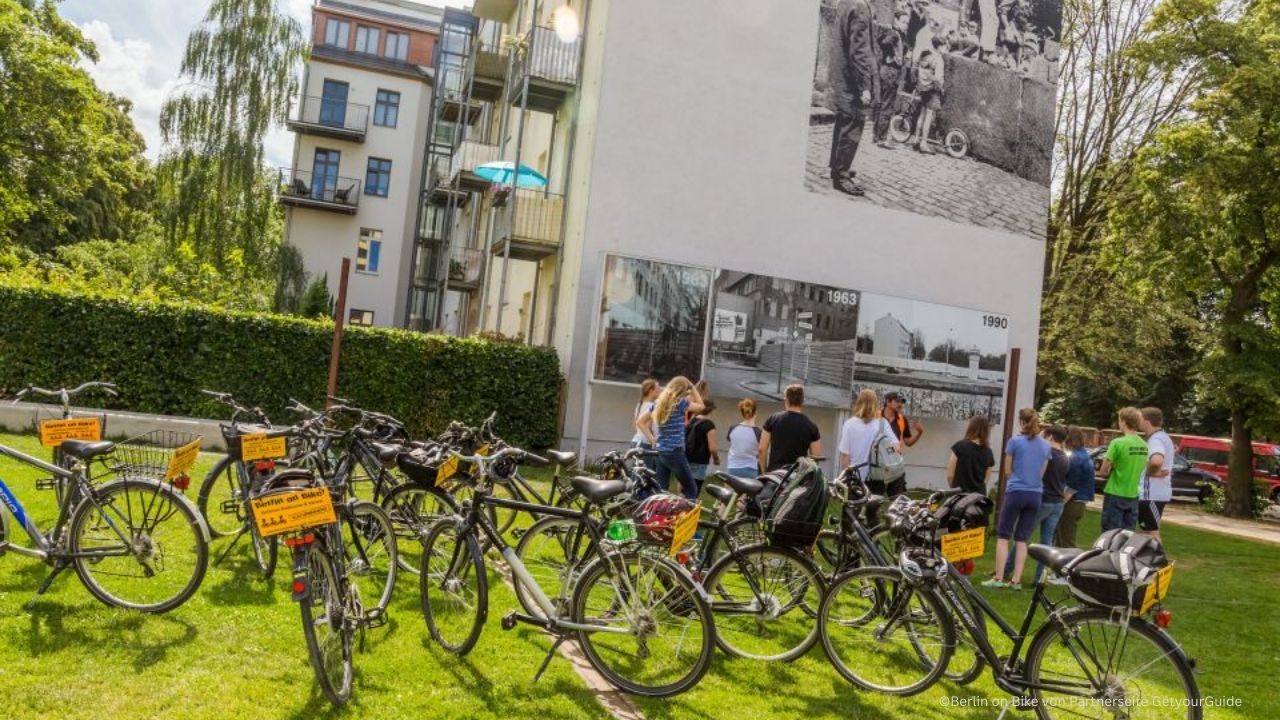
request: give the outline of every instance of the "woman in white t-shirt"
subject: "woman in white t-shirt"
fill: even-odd
[[[646,449],[654,449],[656,441],[656,431],[654,427],[642,427],[639,421],[641,417],[653,411],[656,400],[662,389],[659,383],[655,379],[647,378],[641,384],[640,401],[635,407],[633,415],[633,426],[636,431],[631,443],[633,447],[640,447]]]
[[[749,398],[741,400],[737,405],[743,421],[729,429],[727,435],[729,446],[726,467],[729,474],[740,477],[753,478],[760,476],[759,457],[759,442],[761,435],[761,430],[756,424],[757,407],[755,401]]]
[[[897,444],[896,436],[888,422],[880,413],[878,400],[874,390],[864,389],[858,395],[852,407],[852,416],[842,427],[838,447],[838,458],[841,468],[854,467],[862,479],[866,480],[872,445],[880,435],[886,434]]]

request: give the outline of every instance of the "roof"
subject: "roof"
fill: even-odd
[[[370,18],[403,25],[429,32],[438,32],[440,24],[438,19],[428,19],[405,13],[400,13],[374,6],[372,3],[343,2],[342,0],[318,0],[316,6],[320,8],[358,15]],[[443,14],[443,9],[432,5],[412,3],[419,6],[424,13],[432,14],[438,17]],[[399,5],[406,6],[411,3],[389,2],[385,5]]]

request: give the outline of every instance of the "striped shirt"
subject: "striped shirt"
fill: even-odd
[[[681,398],[671,411],[670,415],[665,422],[658,424],[657,451],[664,452],[683,450],[685,446],[685,426],[684,421],[685,413],[690,404],[688,398]],[[659,419],[655,417],[655,424]]]

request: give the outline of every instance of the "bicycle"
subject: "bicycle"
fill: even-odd
[[[63,388],[52,390],[29,385],[14,396],[15,404],[31,394],[57,400],[60,406],[59,417],[41,420],[38,410],[35,421],[35,428],[43,446],[51,449],[51,462],[59,467],[68,468],[74,463],[74,459],[66,457],[61,451],[59,446],[63,440],[100,441],[106,432],[106,414],[76,417],[71,408],[71,400],[85,391],[98,390],[111,397],[118,397],[118,387],[109,382],[89,381],[71,389]],[[54,489],[57,503],[61,504],[65,487],[56,475],[47,480],[37,481],[37,489]],[[80,498],[73,498],[74,503]]]
[[[906,99],[904,111],[890,116],[889,135],[895,141],[901,144],[909,143],[916,132],[916,124],[921,108],[921,99],[917,92],[899,91],[899,97]],[[943,136],[937,137],[938,127],[936,123],[926,141],[931,145],[940,147],[950,156],[957,159],[962,159],[967,156],[970,144],[967,134],[959,127],[948,128]]]
[[[199,449],[198,437],[193,450],[188,450],[182,460],[171,458],[163,478],[146,477],[146,465],[126,462],[113,470],[119,477],[96,486],[90,463],[111,459],[118,449],[114,442],[66,440],[58,448],[73,466],[66,468],[39,460],[8,446],[0,445],[0,454],[49,474],[68,487],[61,500],[56,521],[47,532],[41,531],[11,489],[0,478],[0,499],[8,512],[0,512],[0,556],[5,550],[43,561],[54,568],[38,587],[35,595],[43,595],[61,573],[72,566],[86,589],[99,601],[109,606],[160,614],[180,606],[197,591],[207,568],[209,533],[197,510],[170,482],[183,476]],[[10,514],[31,540],[32,547],[13,544],[8,518]]]
[[[1200,695],[1193,673],[1194,663],[1164,630],[1140,616],[1150,609],[1145,598],[1140,606],[1103,607],[1095,605],[1072,606],[1049,599],[1046,584],[1037,583],[1020,626],[1015,629],[949,562],[938,546],[938,521],[928,506],[955,490],[933,494],[927,504],[899,498],[891,508],[897,533],[905,545],[896,567],[861,567],[846,572],[829,588],[818,617],[824,648],[840,675],[861,688],[899,695],[914,695],[938,681],[955,646],[955,621],[969,632],[984,660],[992,669],[995,685],[1015,696],[1020,707],[1034,709],[1039,717],[1128,717],[1135,706],[1193,719],[1201,718]],[[1031,545],[1030,555],[1067,579],[1074,564],[1090,554],[1086,551]],[[1013,646],[1009,654],[1001,656],[989,641],[983,624],[988,617]],[[1032,624],[1039,610],[1047,619],[1032,633]],[[1158,585],[1151,599],[1157,604],[1164,597]]]
[[[523,622],[549,632],[556,639],[534,678],[541,676],[560,644],[575,636],[588,662],[614,686],[629,693],[654,697],[672,696],[695,685],[708,669],[714,649],[715,630],[711,612],[697,585],[675,562],[658,554],[637,551],[630,544],[607,541],[596,524],[588,521],[588,511],[542,506],[490,496],[489,489],[496,480],[510,475],[519,461],[547,464],[546,460],[516,448],[505,448],[490,456],[453,454],[459,461],[475,464],[478,479],[472,500],[462,505],[461,513],[434,524],[425,539],[419,583],[423,611],[430,636],[449,652],[461,656],[473,649],[488,615],[488,581],[479,539],[483,537],[500,553],[517,586],[523,585],[536,602],[538,614],[509,613],[501,623],[505,631]],[[490,505],[583,521],[595,559],[561,589],[562,607],[546,595],[483,510]],[[623,481],[577,477],[570,482],[589,505],[599,505],[626,490]],[[672,545],[678,548],[694,531],[693,523],[677,531]]]

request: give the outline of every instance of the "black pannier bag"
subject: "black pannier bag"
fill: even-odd
[[[773,499],[779,489],[785,480],[790,470],[789,466],[772,471],[758,477],[763,485],[762,490],[756,495],[747,499],[745,513],[749,516],[759,518],[766,517],[772,505]]]
[[[814,544],[822,528],[828,501],[827,485],[824,475],[816,463],[807,458],[801,458],[791,469],[773,499],[766,516],[765,526],[767,539],[771,545],[786,547],[808,547]]]
[[[1105,532],[1096,540],[1094,546],[1069,566],[1068,579],[1073,594],[1084,603],[1101,607],[1114,608],[1128,607],[1136,611],[1140,610],[1148,588],[1160,570],[1169,566],[1170,562],[1160,543],[1150,536],[1120,529]]]
[[[980,493],[966,493],[948,497],[935,512],[939,529],[944,532],[956,532],[979,527],[988,527],[994,504],[990,498]]]

